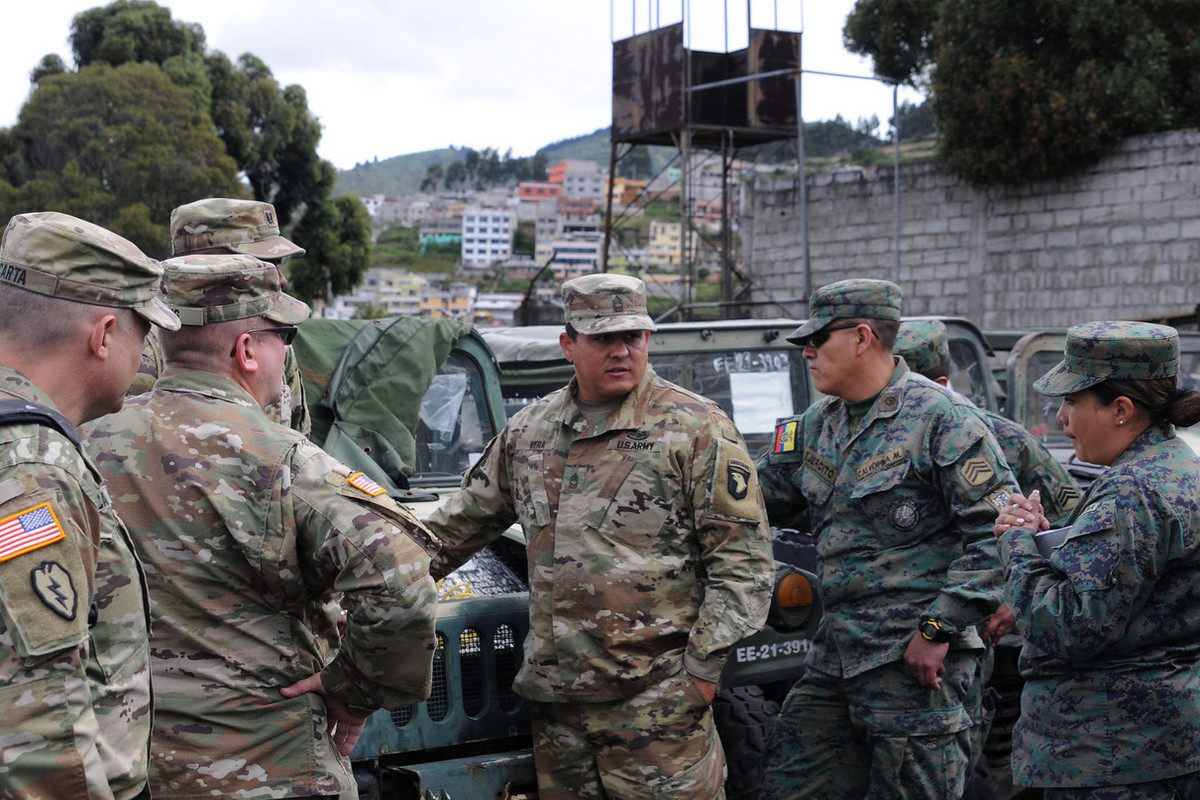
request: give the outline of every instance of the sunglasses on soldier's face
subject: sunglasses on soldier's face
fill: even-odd
[[[268,333],[277,334],[285,346],[290,346],[295,339],[298,332],[298,326],[290,325],[292,326],[283,326],[269,327],[244,331],[245,334]],[[236,342],[234,347],[231,351],[230,356],[232,357],[236,355]]]
[[[839,325],[830,325],[814,333],[805,340],[803,346],[817,349],[824,345],[829,339],[832,332],[854,328],[858,327],[859,323],[847,323]]]

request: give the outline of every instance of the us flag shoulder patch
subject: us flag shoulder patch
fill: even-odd
[[[368,477],[362,472],[357,472],[348,477],[346,482],[363,492],[373,497],[386,493],[386,490]]]
[[[65,538],[65,533],[59,524],[55,514],[48,503],[42,503],[0,520],[0,563],[22,554],[27,553]]]

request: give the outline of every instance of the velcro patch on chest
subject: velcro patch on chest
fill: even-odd
[[[834,484],[836,477],[836,469],[830,463],[823,459],[811,448],[806,448],[803,460],[806,469],[810,470],[830,484]]]
[[[857,480],[861,480],[876,472],[905,462],[907,458],[904,448],[898,447],[870,459],[855,468],[855,476]]]
[[[991,480],[995,475],[995,470],[986,459],[977,456],[968,459],[961,464],[959,468],[960,474],[967,483],[972,486],[980,486]]]
[[[656,453],[662,451],[663,444],[661,439],[655,438],[651,439],[647,431],[630,431],[608,442],[607,450],[635,453]]]

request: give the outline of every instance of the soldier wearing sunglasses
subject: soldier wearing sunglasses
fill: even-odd
[[[183,325],[177,335],[160,338],[166,367],[150,392],[129,400],[123,412],[105,417],[87,432],[90,442],[106,454],[101,468],[146,570],[152,611],[151,666],[155,696],[149,783],[155,798],[354,796],[354,780],[346,759],[372,710],[424,700],[430,689],[436,595],[428,569],[433,545],[423,526],[362,473],[353,473],[296,431],[270,420],[264,410],[281,396],[285,354],[309,308],[282,292],[278,267],[247,255],[191,255],[165,261],[164,292]],[[348,613],[345,637],[338,638],[337,596]]]
[[[987,727],[983,698],[990,657],[977,629],[1000,604],[1000,573],[990,525],[1016,484],[991,431],[969,404],[913,371],[892,353],[900,322],[901,289],[889,281],[856,279],[829,284],[813,293],[810,318],[788,338],[803,349],[814,386],[828,397],[799,416],[779,421],[774,448],[760,459],[758,469],[771,523],[790,528],[806,514],[822,560],[821,590],[826,609],[801,678],[791,690],[781,710],[765,768],[768,797],[843,799],[870,797],[960,797]]]

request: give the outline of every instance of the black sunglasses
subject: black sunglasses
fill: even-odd
[[[816,332],[804,340],[803,346],[817,349],[824,345],[828,340],[832,332],[854,328],[863,323],[846,323],[839,325],[830,325]]]
[[[279,336],[285,346],[290,346],[295,339],[298,332],[298,326],[291,325],[287,326],[268,327],[260,329],[254,329],[242,332],[246,334],[265,333],[273,333]],[[236,356],[236,343],[232,350],[231,348],[230,357]]]

